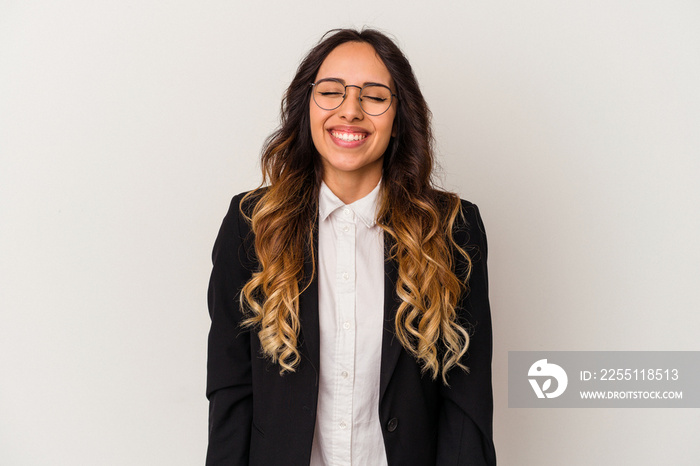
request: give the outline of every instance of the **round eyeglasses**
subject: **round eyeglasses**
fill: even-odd
[[[354,87],[359,89],[359,103],[364,113],[371,116],[378,116],[389,110],[394,98],[398,99],[396,95],[392,93],[390,88],[382,84],[374,83],[367,84],[361,87],[354,85],[346,85],[340,80],[333,78],[326,78],[310,84],[312,88],[313,99],[317,106],[324,110],[334,110],[341,106],[347,95],[347,87]]]

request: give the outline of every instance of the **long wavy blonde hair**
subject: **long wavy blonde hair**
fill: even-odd
[[[247,317],[243,325],[256,329],[264,355],[280,366],[280,372],[294,371],[300,362],[298,343],[300,329],[299,300],[301,294],[315,277],[314,240],[317,227],[319,189],[323,175],[319,155],[312,142],[309,119],[309,86],[327,55],[340,44],[351,41],[363,42],[371,44],[390,72],[397,90],[396,137],[392,137],[383,159],[383,170],[377,223],[389,238],[389,257],[396,262],[398,270],[396,292],[401,301],[395,317],[395,332],[401,344],[434,379],[440,375],[446,384],[448,371],[455,367],[467,369],[461,362],[469,343],[469,332],[458,322],[456,306],[466,287],[471,265],[470,255],[453,240],[453,228],[460,213],[460,200],[456,195],[436,189],[431,179],[434,161],[430,113],[407,59],[391,39],[376,30],[367,29],[360,31],[344,29],[329,32],[301,63],[282,101],[280,128],[267,139],[261,159],[264,187],[249,193],[241,204],[241,211],[251,223],[259,268],[241,290],[241,307]],[[307,258],[311,259],[313,273],[305,275],[304,263]],[[454,263],[455,252],[462,258],[459,265]]]

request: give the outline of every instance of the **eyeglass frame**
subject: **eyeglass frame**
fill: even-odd
[[[398,103],[398,96],[392,92],[390,87],[380,83],[368,83],[361,87],[356,85],[348,84],[346,85],[342,80],[335,78],[324,78],[320,80],[309,84],[312,90],[312,98],[315,104],[321,109],[327,111],[335,110],[343,104],[347,96],[347,87],[354,87],[359,89],[358,100],[360,107],[364,113],[370,116],[380,116],[387,112],[391,107],[395,98]],[[377,87],[375,86],[383,87],[389,90],[391,97],[390,103],[384,111],[378,114],[371,114],[366,111],[362,105],[362,100],[361,98],[363,90],[368,87]],[[317,84],[323,82],[336,82],[344,87],[344,92],[343,97],[339,104],[335,108],[327,109],[320,106],[316,100],[314,91],[313,90]]]

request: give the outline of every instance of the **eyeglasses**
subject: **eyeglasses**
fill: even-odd
[[[367,84],[362,87],[355,85],[346,85],[340,80],[333,78],[326,78],[310,84],[313,94],[313,99],[317,106],[324,110],[334,110],[341,106],[347,95],[347,87],[354,87],[359,89],[359,102],[362,109],[367,115],[374,116],[378,116],[389,110],[394,98],[398,99],[396,95],[392,93],[390,88],[384,85],[375,83]]]

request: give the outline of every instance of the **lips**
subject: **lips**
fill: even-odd
[[[364,144],[367,138],[372,134],[365,129],[359,126],[337,125],[327,129],[328,134],[331,136],[331,139],[335,145],[345,148],[351,149],[356,148]]]

